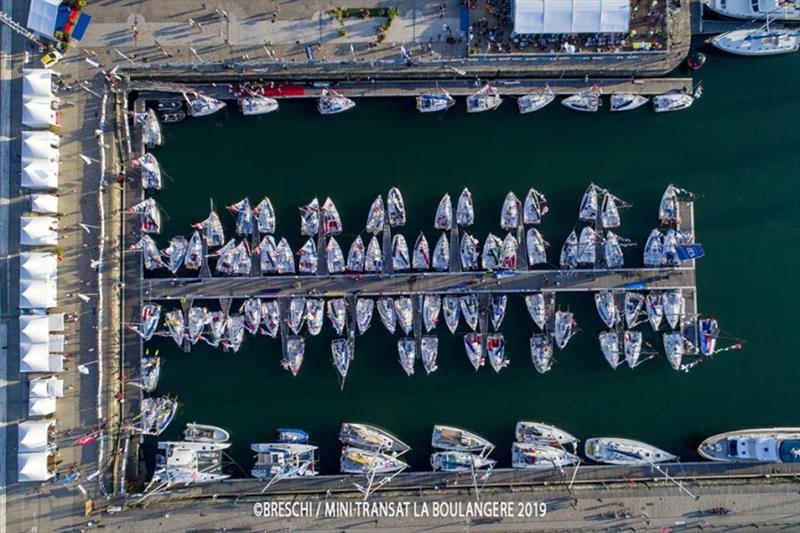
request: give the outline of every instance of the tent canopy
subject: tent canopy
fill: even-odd
[[[57,402],[55,397],[31,397],[29,401],[28,415],[31,417],[38,416],[42,417],[54,414],[56,411],[56,404]]]
[[[57,267],[57,256],[53,253],[28,252],[20,254],[20,280],[48,280],[56,273]]]
[[[54,279],[45,280],[37,279],[20,280],[20,290],[19,305],[21,309],[45,309],[56,306],[56,284]]]
[[[52,332],[64,332],[64,313],[51,313],[47,315],[48,319],[49,331]]]
[[[33,379],[29,380],[29,397],[32,398],[63,397],[64,392],[63,385],[63,380],[59,379],[54,376],[50,376],[49,378]]]
[[[35,97],[23,100],[22,123],[26,126],[33,128],[46,128],[57,124],[56,117],[56,113],[52,108],[52,99],[49,97]]]
[[[46,451],[48,448],[48,429],[56,423],[52,420],[27,420],[19,424],[19,431],[18,450],[21,452],[33,452]]]
[[[625,33],[629,30],[630,16],[630,0],[514,0],[514,32],[518,34],[564,34],[587,33]]]
[[[32,160],[23,165],[21,180],[22,187],[33,190],[46,190],[57,189],[58,185],[58,167],[55,162],[47,160]]]
[[[36,344],[37,343],[47,343],[49,338],[49,318],[45,315],[22,315],[19,317],[20,327],[20,343]]]
[[[31,211],[42,214],[58,214],[58,197],[50,194],[31,194]]]
[[[20,346],[20,372],[26,373],[53,372],[59,372],[63,371],[63,356],[50,354],[49,344],[45,343],[43,344],[24,344]]]
[[[48,471],[48,453],[44,451],[40,452],[28,453],[18,453],[18,482],[46,481],[53,477],[56,473]]]
[[[27,26],[30,30],[48,38],[54,40],[53,34],[56,27],[56,21],[58,17],[59,7],[61,0],[31,0]]]
[[[23,69],[23,98],[26,99],[36,97],[44,97],[51,98],[54,96],[52,92],[52,78],[53,72],[48,69]]]
[[[48,131],[26,131],[22,133],[22,151],[21,156],[24,163],[37,160],[52,161],[58,161],[59,157],[59,152],[57,147],[59,144],[59,137]]]
[[[20,236],[20,243],[24,245],[35,246],[56,245],[58,241],[58,236],[57,234],[58,222],[56,218],[44,216],[34,217],[25,217],[21,217]]]

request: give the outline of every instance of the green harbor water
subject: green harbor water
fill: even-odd
[[[330,355],[331,328],[327,320],[321,336],[308,338],[305,362],[296,379],[280,367],[280,340],[248,336],[239,353],[225,353],[200,343],[186,355],[169,338],[155,339],[145,346],[163,355],[163,374],[156,393],[176,395],[181,403],[177,417],[161,438],[148,438],[146,448],[151,460],[156,440],[177,439],[186,421],[220,425],[232,431],[233,475],[243,477],[253,464],[250,443],[271,441],[276,427],[303,427],[320,447],[322,472],[338,472],[338,425],[345,420],[373,423],[391,430],[414,448],[407,457],[414,469],[429,469],[430,431],[435,423],[463,426],[496,443],[495,458],[508,467],[515,421],[539,419],[566,429],[583,440],[591,436],[624,436],[652,443],[692,461],[698,441],[712,433],[752,426],[800,425],[796,403],[800,361],[796,328],[800,320],[800,285],[796,274],[800,258],[800,99],[800,55],[752,60],[710,54],[707,65],[696,76],[705,86],[705,96],[686,112],[658,115],[644,109],[622,114],[581,114],[557,105],[520,117],[511,98],[495,112],[467,117],[462,98],[448,113],[419,115],[410,99],[359,100],[355,110],[339,116],[319,117],[311,100],[282,101],[279,112],[261,117],[241,117],[234,107],[210,117],[165,126],[165,145],[154,150],[166,175],[165,188],[155,196],[167,215],[160,246],[174,234],[190,235],[189,225],[206,217],[212,197],[230,235],[235,221],[223,208],[247,195],[254,204],[268,194],[278,213],[277,237],[287,237],[296,252],[302,244],[297,207],[316,197],[332,196],[343,218],[344,233],[338,239],[344,251],[363,228],[372,198],[397,185],[404,195],[409,222],[401,231],[411,244],[422,229],[434,244],[433,216],[438,201],[446,191],[454,197],[467,185],[475,198],[476,223],[471,230],[482,242],[490,231],[500,235],[499,209],[509,189],[522,198],[531,185],[546,194],[552,208],[539,229],[550,243],[549,256],[554,263],[563,240],[577,222],[578,202],[591,180],[631,203],[618,233],[640,244],[626,251],[626,265],[641,265],[641,246],[656,223],[659,198],[670,181],[696,193],[696,236],[708,254],[697,263],[699,311],[718,318],[727,345],[743,338],[746,349],[722,353],[685,374],[673,371],[664,358],[659,336],[644,324],[645,339],[659,348],[659,356],[632,371],[624,366],[613,372],[598,349],[597,334],[602,328],[590,294],[558,295],[557,303],[574,311],[581,330],[559,354],[553,371],[541,376],[532,368],[527,340],[535,328],[519,295],[510,297],[503,331],[511,364],[497,375],[488,365],[475,373],[461,344],[466,325],[454,336],[440,323],[439,371],[427,377],[420,363],[414,376],[407,377],[398,363],[396,340],[374,316],[371,329],[356,340],[356,355],[342,392]]]

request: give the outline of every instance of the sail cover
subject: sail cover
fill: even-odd
[[[518,34],[564,34],[587,33],[627,33],[629,29],[630,15],[630,0],[514,0],[514,32]]]

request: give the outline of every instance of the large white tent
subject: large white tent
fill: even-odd
[[[59,158],[59,153],[58,148],[60,141],[59,137],[50,131],[26,131],[22,133],[22,150],[21,155],[23,164],[33,161],[42,160],[54,162],[58,162]]]
[[[48,315],[22,315],[19,317],[20,339],[20,343],[36,344],[41,343],[47,344],[50,334],[50,323]]]
[[[56,195],[46,194],[33,194],[30,196],[31,202],[31,211],[42,214],[58,214],[58,198]]]
[[[58,241],[57,228],[58,230],[58,222],[55,218],[46,216],[30,217],[21,216],[20,237],[20,241],[21,245],[36,246],[56,245]]]
[[[57,189],[58,185],[58,166],[56,162],[45,160],[32,160],[26,164],[23,163],[21,182],[22,187],[33,190],[46,190]]]
[[[49,470],[48,465],[49,452],[34,452],[30,453],[20,452],[18,455],[18,482],[41,482],[46,481],[54,477],[55,473]]]
[[[33,452],[50,451],[54,447],[49,443],[48,430],[55,425],[55,420],[27,420],[19,424],[18,445],[18,451],[23,452]]]
[[[19,307],[22,309],[45,309],[57,306],[57,290],[55,278],[45,280],[36,279],[20,280],[20,287]]]
[[[50,343],[34,344],[20,343],[20,372],[25,373],[51,373],[63,371],[63,356],[50,354]]]
[[[23,98],[42,97],[46,97],[55,99],[52,89],[52,81],[53,71],[46,69],[23,69]]]
[[[31,379],[29,382],[29,407],[28,412],[29,416],[47,416],[55,413],[56,409],[56,399],[62,397],[64,393],[63,380],[57,379],[54,375],[48,378],[38,379]]]
[[[55,276],[57,269],[57,256],[53,253],[28,252],[20,254],[20,280],[48,280]]]
[[[34,97],[23,99],[22,122],[24,125],[32,128],[44,129],[57,125],[57,116],[56,111],[52,109],[52,99],[49,97]]]
[[[631,8],[629,0],[514,0],[514,32],[518,34],[565,34],[588,33],[627,33],[629,29]]]
[[[58,14],[58,10],[62,0],[31,0],[27,25],[28,29],[51,40],[54,40],[54,33]]]

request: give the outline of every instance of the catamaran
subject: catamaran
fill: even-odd
[[[305,298],[292,298],[289,303],[289,311],[288,324],[289,328],[293,334],[298,335],[305,322],[306,314],[306,302]]]
[[[365,250],[363,240],[358,235],[351,245],[347,256],[346,269],[350,272],[362,272],[365,268]]]
[[[165,266],[160,253],[154,240],[150,236],[145,234],[141,237],[139,241],[130,247],[131,250],[136,251],[141,251],[144,265],[147,270],[152,270],[163,267]]]
[[[421,358],[427,374],[430,374],[438,369],[437,363],[438,347],[438,338],[434,336],[423,336],[421,340]]]
[[[525,300],[526,306],[531,317],[534,322],[539,328],[541,330],[545,329],[547,317],[546,314],[546,309],[544,297],[542,293],[533,293],[525,296]]]
[[[183,346],[185,325],[183,312],[180,310],[172,310],[165,314],[164,322],[168,329],[169,336],[175,341],[178,346]]]
[[[156,114],[152,109],[148,109],[145,113],[137,113],[136,118],[142,125],[142,138],[143,142],[147,148],[151,148],[161,145],[163,141],[162,129]]]
[[[200,484],[221,481],[230,476],[223,473],[222,451],[230,446],[230,443],[217,444],[184,442],[160,442],[157,444],[156,467],[153,479],[162,482],[168,487],[193,484]]]
[[[370,327],[375,305],[373,299],[363,298],[359,298],[356,303],[356,321],[359,332],[362,336],[369,327]]]
[[[395,234],[392,238],[392,265],[393,271],[405,271],[411,268],[409,253],[407,242],[402,234]]]
[[[441,297],[433,294],[426,294],[423,299],[423,322],[426,332],[432,331],[436,326],[438,322],[441,309]]]
[[[539,110],[548,105],[555,100],[556,97],[549,85],[545,84],[542,90],[537,92],[524,95],[517,99],[518,107],[520,114],[525,114]]]
[[[407,296],[399,296],[394,301],[395,313],[397,321],[403,331],[408,335],[413,330],[413,306],[411,298]]]
[[[664,225],[677,225],[680,221],[680,216],[679,203],[677,195],[677,189],[671,184],[669,184],[662,196],[659,207],[659,222]]]
[[[454,296],[445,296],[443,299],[443,312],[446,324],[453,335],[458,327],[460,315],[460,305],[459,298]]]
[[[202,231],[203,237],[207,246],[211,247],[220,246],[225,242],[223,227],[220,219],[217,213],[212,210],[207,219],[198,223],[193,226],[194,228]]]
[[[242,200],[227,207],[228,210],[236,214],[237,218],[236,227],[236,234],[241,236],[250,235],[255,231],[255,219],[251,205],[248,198],[241,199]]]
[[[707,0],[704,5],[721,16],[746,20],[775,20],[795,22],[800,21],[800,2],[793,0],[786,1],[778,0]]]
[[[143,304],[140,314],[141,320],[141,327],[131,326],[131,329],[141,336],[144,341],[150,340],[155,332],[156,331],[161,314],[161,305],[154,303]]]
[[[473,331],[477,330],[479,317],[479,303],[476,294],[468,294],[460,298],[460,303],[461,313],[466,323]]]
[[[141,383],[142,387],[145,392],[152,393],[157,386],[160,375],[161,364],[161,360],[159,356],[155,355],[156,356],[143,356],[141,359],[140,370],[141,368]]]
[[[279,274],[295,273],[294,255],[288,242],[285,238],[281,238],[276,248],[276,262],[278,275]]]
[[[388,331],[392,334],[396,331],[396,326],[397,320],[394,303],[392,298],[384,297],[386,298],[380,298],[377,302],[377,308],[380,319]]]
[[[615,112],[627,111],[636,109],[644,105],[648,102],[648,98],[639,94],[631,93],[612,93],[610,100],[610,111]]]
[[[200,269],[204,261],[202,238],[199,231],[195,230],[188,242],[186,254],[184,260],[184,265],[187,269],[194,270]]]
[[[355,105],[355,101],[341,95],[332,89],[324,88],[318,100],[317,107],[320,114],[327,115],[337,114],[352,109]]]
[[[484,270],[495,270],[499,268],[499,262],[503,244],[501,240],[491,233],[489,233],[484,243],[482,255],[482,265]]]
[[[396,436],[389,432],[376,426],[358,423],[343,422],[341,426],[338,438],[345,446],[354,447],[364,450],[378,451],[386,453],[401,455],[409,451],[411,447],[402,441]]]
[[[512,467],[516,469],[526,469],[539,470],[554,469],[561,470],[563,467],[577,464],[581,461],[578,456],[567,451],[562,448],[544,445],[538,443],[518,442],[512,443]]]
[[[262,300],[261,307],[261,315],[263,326],[262,332],[273,338],[277,336],[280,330],[280,313],[278,304],[276,300]]]
[[[276,224],[276,218],[273,206],[269,198],[265,196],[253,210],[253,214],[256,216],[258,229],[260,233],[272,234],[275,230]]]
[[[681,332],[677,331],[663,333],[663,342],[665,351],[667,358],[674,370],[679,370],[681,366],[682,358],[685,352],[685,341]]]
[[[310,335],[315,336],[319,335],[323,324],[324,312],[324,305],[322,299],[314,298],[306,299],[305,313],[305,317],[307,329]]]
[[[685,309],[686,303],[684,298],[680,289],[674,289],[664,292],[664,298],[663,309],[664,315],[671,329],[675,329],[685,316]]]
[[[555,316],[554,335],[555,343],[560,349],[564,349],[569,340],[577,333],[577,325],[572,312],[566,311],[556,311]]]
[[[593,87],[592,89],[583,91],[577,94],[567,97],[560,102],[565,106],[573,110],[584,112],[594,112],[598,111],[602,104],[601,93],[598,87]]]
[[[653,103],[653,108],[656,113],[676,111],[689,108],[693,103],[695,99],[692,95],[682,92],[672,92],[654,96],[652,101]]]
[[[430,267],[430,251],[428,243],[423,232],[420,233],[415,243],[412,258],[412,269],[419,271],[428,270]]]
[[[343,253],[338,243],[334,237],[330,237],[325,249],[326,257],[326,265],[328,273],[331,274],[342,273],[345,268],[345,263]]]
[[[597,310],[600,317],[609,328],[613,328],[619,318],[618,310],[615,304],[613,294],[609,291],[603,291],[595,293],[594,297]]]
[[[192,306],[188,312],[188,322],[185,337],[191,344],[195,344],[201,337],[205,329],[206,323],[208,319],[208,310],[204,307],[198,307]]]
[[[149,435],[156,436],[161,434],[167,427],[173,419],[178,407],[178,402],[166,396],[154,398],[149,397],[143,399],[141,405],[141,421],[140,432],[144,435]]]
[[[620,348],[616,332],[612,331],[605,331],[598,334],[601,350],[606,360],[613,369],[616,369],[622,362],[620,358]]]
[[[577,450],[578,439],[569,433],[554,426],[539,422],[521,421],[516,424],[515,431],[515,437],[517,442],[524,443],[532,443],[554,447],[563,447],[567,445],[571,446],[574,452]]]
[[[435,425],[433,429],[431,444],[434,449],[460,451],[482,453],[494,447],[492,443],[476,434],[463,429],[449,426]]]
[[[485,364],[485,357],[483,347],[483,337],[480,333],[469,333],[464,336],[464,344],[466,353],[471,364],[472,364],[476,371]]]
[[[364,259],[364,270],[367,272],[381,272],[383,267],[383,255],[377,238],[373,235],[367,247],[366,255]]]
[[[625,292],[624,299],[624,314],[626,323],[628,328],[632,328],[638,324],[639,318],[641,316],[645,302],[645,298],[642,294],[635,292]]]
[[[593,266],[596,260],[597,240],[597,236],[594,230],[589,226],[585,226],[581,231],[577,248],[577,264],[582,265]]]
[[[387,216],[390,226],[395,227],[406,225],[406,212],[402,195],[398,188],[392,186],[387,195]]]
[[[248,96],[239,98],[237,103],[238,103],[241,113],[246,116],[260,115],[276,111],[279,105],[277,100],[268,97],[260,96]]]
[[[468,233],[464,233],[461,241],[460,254],[462,269],[466,271],[478,269],[478,263],[480,255],[478,251],[479,243],[477,239]]]
[[[510,191],[505,198],[501,210],[500,224],[501,228],[508,230],[517,229],[521,223],[521,215],[520,211],[521,207],[521,203],[515,194]]]
[[[433,471],[465,473],[472,472],[481,469],[491,469],[496,465],[497,461],[481,455],[458,451],[446,451],[444,452],[434,452],[431,456],[430,460]]]
[[[746,429],[728,432],[712,436],[704,440],[697,449],[698,453],[704,458],[712,461],[733,462],[800,463],[800,428],[794,427],[783,427],[781,428],[768,428]]]
[[[401,365],[408,376],[412,376],[414,373],[414,368],[416,357],[416,340],[412,337],[402,337],[398,339],[397,344],[399,359]]]
[[[244,316],[237,314],[235,315],[230,315],[226,322],[226,338],[224,342],[224,346],[231,349],[235,354],[239,349],[243,341],[245,332],[244,323]]]
[[[309,238],[299,251],[298,270],[300,273],[315,274],[317,273],[318,265],[318,254],[316,244],[314,238]]]
[[[455,104],[455,99],[451,97],[446,90],[439,88],[436,92],[426,92],[416,97],[416,109],[422,113],[427,113],[447,110]]]
[[[225,102],[215,99],[199,93],[193,93],[194,99],[190,100],[186,92],[182,94],[188,105],[188,109],[190,116],[197,117],[207,116],[220,110],[226,106]]]
[[[353,344],[350,340],[341,338],[331,340],[331,348],[333,363],[336,369],[344,380],[346,377],[350,364],[353,359]]]
[[[490,364],[495,371],[498,372],[509,364],[509,361],[505,354],[505,347],[506,345],[503,334],[498,333],[487,334],[486,341],[486,349]]]
[[[385,218],[385,210],[382,196],[378,195],[371,205],[368,215],[366,226],[366,231],[376,235],[382,231],[383,229]]]
[[[240,308],[240,312],[244,317],[244,328],[251,334],[256,334],[259,328],[261,321],[261,301],[257,298],[249,298],[245,300]]]
[[[320,209],[321,225],[321,230],[324,235],[329,235],[340,234],[342,231],[342,225],[340,216],[338,210],[329,196],[323,203]]]
[[[549,212],[546,197],[535,189],[531,188],[527,194],[523,206],[523,224],[539,224],[544,216]]]
[[[446,193],[442,198],[438,204],[435,216],[434,225],[435,229],[439,230],[448,231],[452,229],[453,221],[453,207],[449,193]]]
[[[490,307],[490,317],[493,329],[498,331],[503,321],[505,316],[508,299],[506,295],[497,294],[493,294],[491,298]]]
[[[340,462],[340,469],[342,473],[351,474],[384,475],[399,472],[408,468],[407,464],[395,456],[391,456],[383,453],[347,446],[349,447],[343,447]]]
[[[148,152],[137,160],[141,176],[141,184],[142,188],[149,191],[156,190],[160,190],[162,186],[162,178],[160,166],[154,155]]]
[[[622,268],[624,264],[624,255],[621,246],[619,242],[619,238],[616,234],[609,230],[603,243],[603,251],[606,268],[613,269]]]
[[[320,208],[318,198],[315,197],[307,204],[299,208],[300,209],[301,223],[301,234],[307,236],[315,236],[319,233],[320,227]]]
[[[661,232],[657,229],[653,229],[649,235],[644,248],[644,265],[647,267],[660,267],[663,259],[663,241]]]
[[[624,332],[623,339],[623,343],[625,359],[628,366],[632,369],[638,366],[642,348],[643,340],[643,334],[639,331],[628,330]]]
[[[299,371],[303,361],[305,346],[305,342],[302,337],[292,336],[287,339],[286,344],[286,349],[281,362],[281,366],[285,369],[290,371],[294,377]]]
[[[559,260],[559,264],[562,269],[570,269],[578,267],[578,247],[579,241],[576,232],[572,230],[563,244]]]
[[[589,438],[585,444],[584,450],[586,457],[598,463],[631,466],[644,466],[659,463],[676,461],[678,457],[649,444],[629,439],[619,438]]]
[[[533,363],[536,370],[542,375],[551,369],[553,361],[553,342],[552,337],[548,334],[533,334],[530,339],[530,350]]]
[[[224,429],[216,426],[193,423],[187,423],[183,432],[183,439],[188,442],[209,443],[221,444],[229,441],[230,437],[230,433]]]
[[[318,461],[317,456],[318,446],[301,443],[255,443],[251,445],[251,450],[256,452],[256,461],[251,473],[253,477],[262,481],[268,481],[278,479],[289,479],[315,476],[319,473],[315,469]]]
[[[456,221],[458,225],[464,227],[472,225],[474,222],[474,206],[471,193],[468,188],[465,187],[459,197],[456,212]]]
[[[526,244],[529,268],[539,264],[547,264],[546,249],[547,244],[538,230],[534,228],[528,228],[526,235]]]
[[[603,191],[593,183],[590,183],[582,198],[579,210],[579,221],[595,223],[597,217],[599,205],[599,201],[600,196]]]
[[[658,331],[664,315],[663,300],[663,294],[658,291],[653,291],[646,295],[645,304],[647,317],[654,331]]]
[[[502,100],[496,88],[487,83],[486,85],[477,92],[467,97],[466,103],[468,113],[476,113],[496,109],[502,104]]]
[[[716,349],[717,339],[720,333],[717,320],[712,318],[699,318],[697,321],[697,326],[699,342],[699,349],[701,354],[705,356],[709,356],[714,354]]]
[[[336,299],[331,299],[326,302],[326,309],[328,318],[333,328],[337,335],[341,335],[344,331],[346,323],[346,306],[344,298],[334,298]]]

